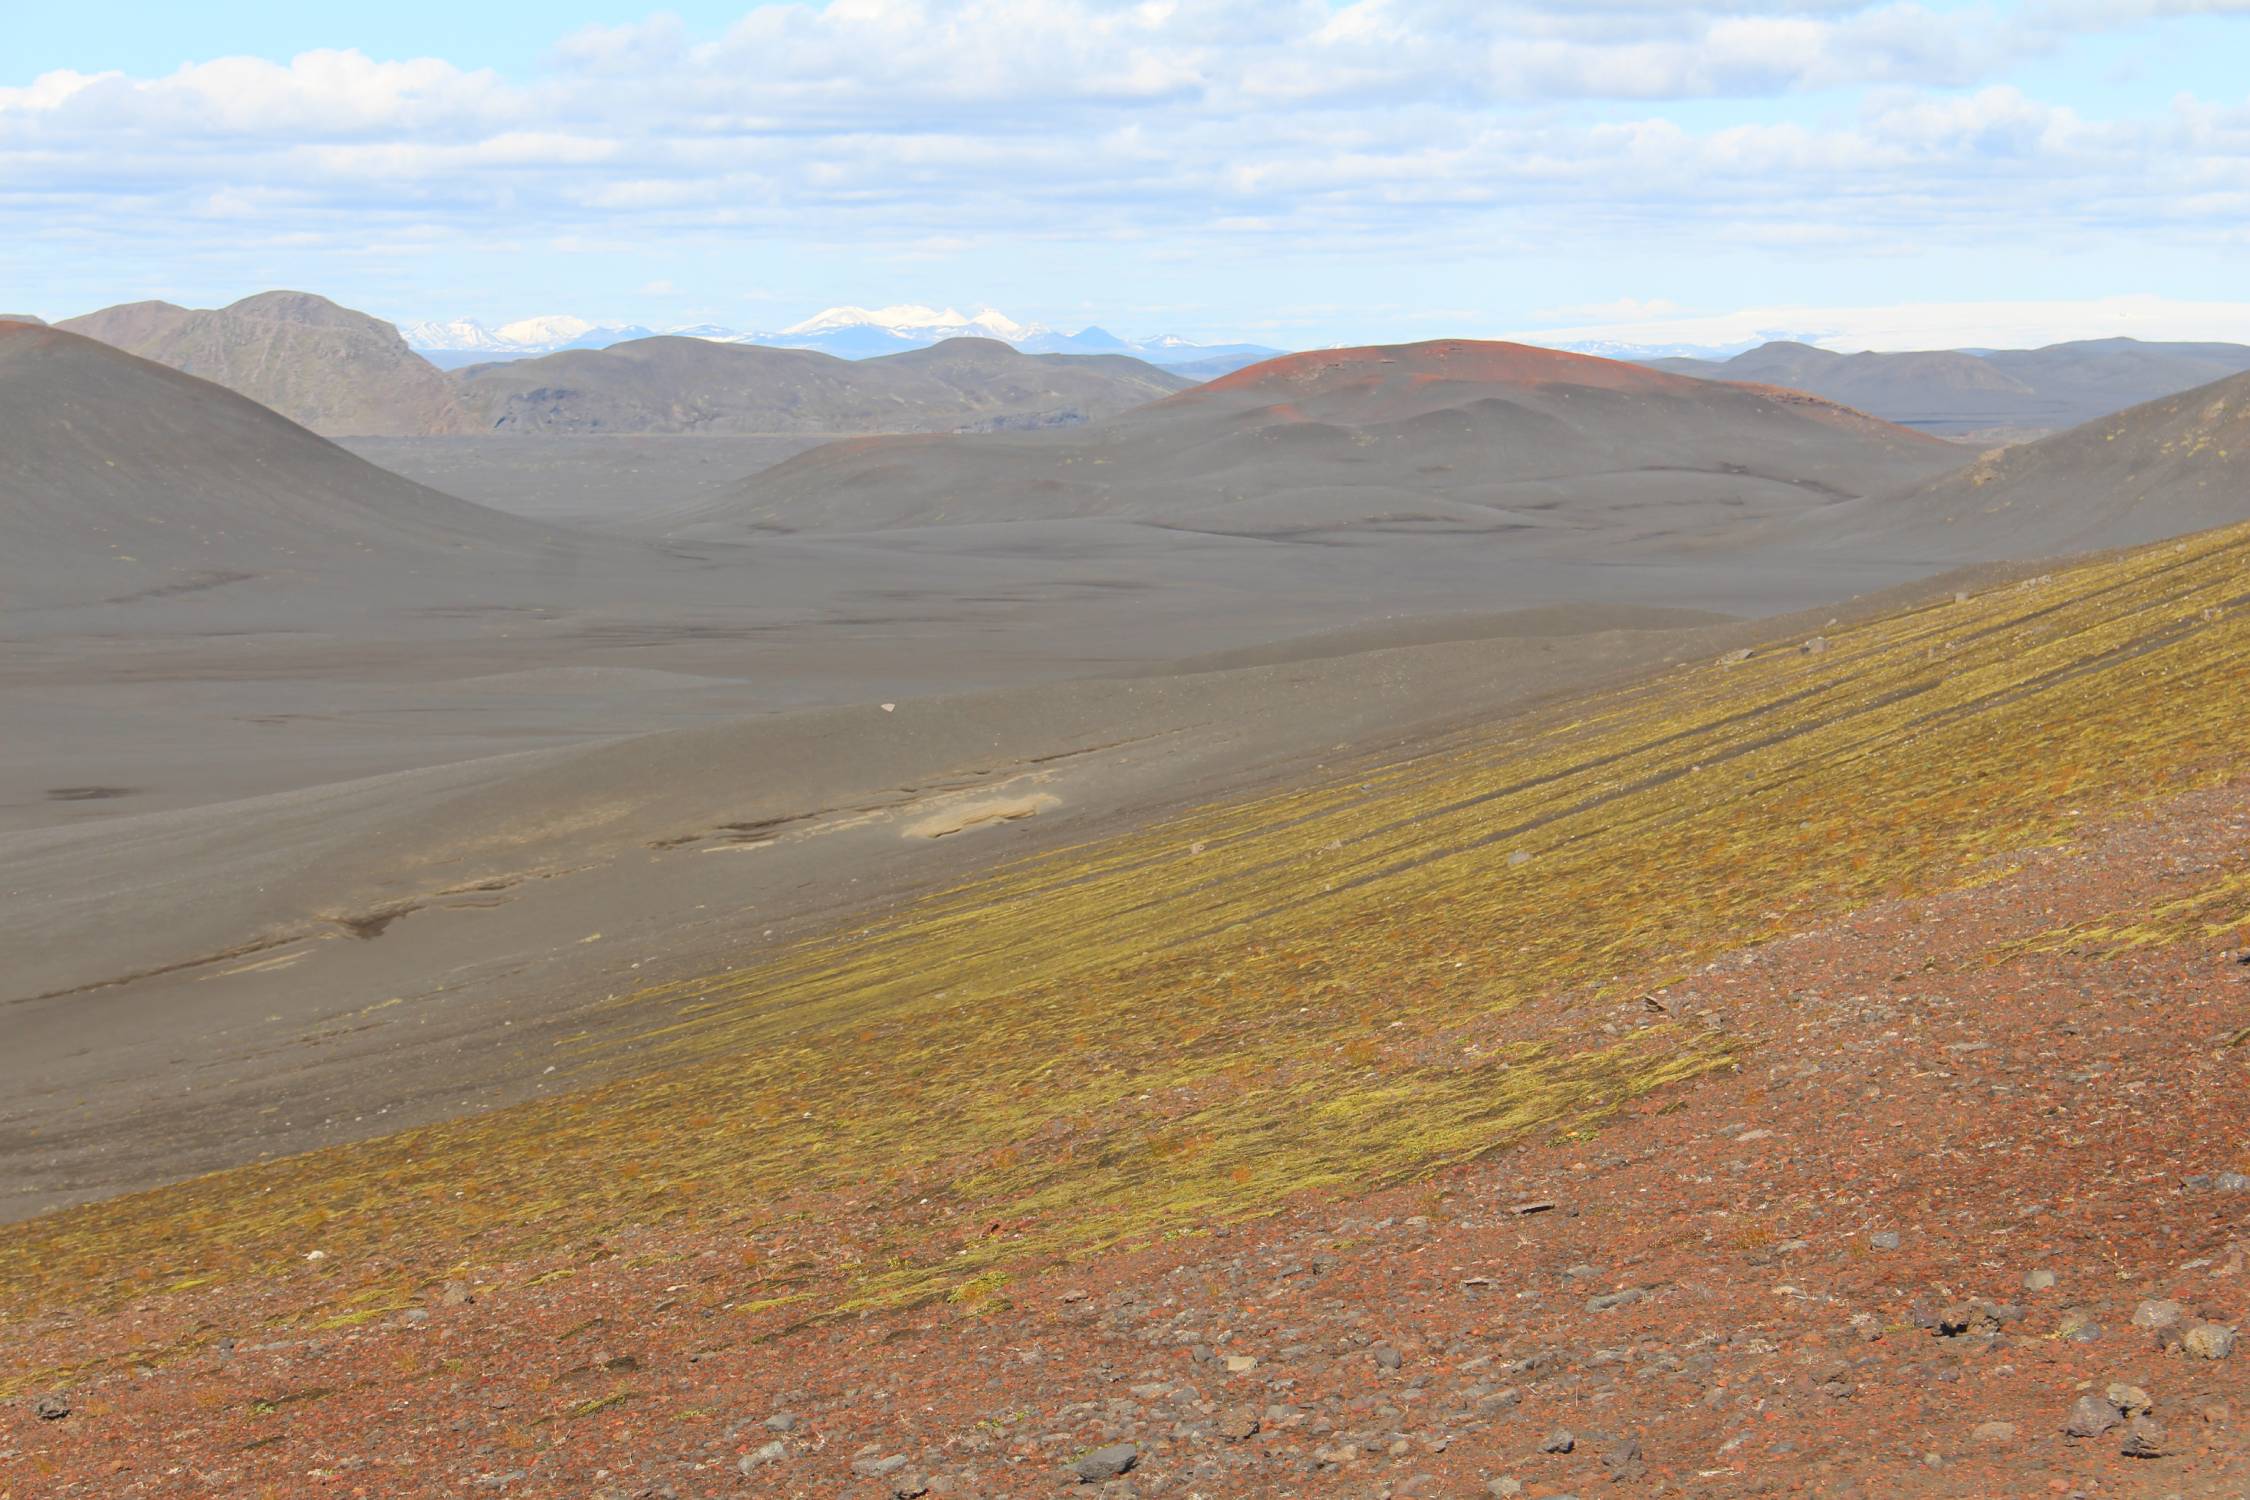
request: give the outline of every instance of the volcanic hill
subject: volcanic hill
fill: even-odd
[[[442,495],[368,464],[257,403],[222,387],[62,329],[0,322],[0,424],[11,436],[0,448],[0,515],[6,519],[10,545],[0,551],[0,602],[12,608],[146,598],[234,586],[256,579],[366,579],[374,589],[445,571],[465,580],[500,557],[519,558],[571,543],[563,534]]]
[[[1358,530],[1510,532],[1531,547],[1657,544],[1733,530],[1930,475],[1960,462],[1958,451],[1821,399],[1784,391],[1700,381],[1613,361],[1512,344],[1448,340],[1413,345],[1323,351],[1274,359],[1074,432],[848,440],[802,454],[672,518],[682,534],[724,536],[755,528],[850,530],[1074,517],[1133,520],[1190,530],[1303,540]]]
[[[63,321],[58,326],[224,386],[269,407],[310,430],[329,436],[397,434],[440,435],[468,431],[470,424],[445,376],[409,348],[393,325],[305,292],[273,291],[252,296],[217,310],[193,310],[158,301],[125,304]]]

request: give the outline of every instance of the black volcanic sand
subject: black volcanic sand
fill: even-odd
[[[1763,638],[1819,631],[1837,601],[1931,573],[1930,565],[1781,540],[1781,524],[1961,457],[1845,414],[1687,381],[1637,392],[1410,379],[1369,407],[1313,381],[1290,402],[1260,390],[1184,407],[1208,459],[1204,512],[1155,461],[1143,481],[1114,472],[1038,519],[1003,519],[1046,491],[1033,473],[934,519],[957,470],[906,471],[885,503],[854,442],[837,455],[876,530],[771,532],[731,490],[705,536],[655,536],[632,456],[606,461],[631,487],[604,503],[592,481],[564,510],[622,518],[608,535],[497,513],[381,470],[225,391],[67,334],[0,324],[0,507],[11,541],[0,562],[0,990],[11,1041],[0,1067],[0,1214],[12,1215],[561,1087],[553,1040],[605,1022],[586,1007],[655,979],[754,960],[764,946],[1028,851],[1138,821],[1169,807],[1403,747],[1559,692]],[[1477,493],[1460,464],[1503,460],[1518,429],[1557,433],[1550,457],[1631,459],[1616,473],[1546,475],[1514,453],[1505,497]],[[964,474],[1016,464],[1024,439],[939,440]],[[1411,516],[1396,496],[1442,452],[1460,460]],[[493,443],[491,486],[546,487],[503,473],[511,453],[550,463],[533,443]],[[704,459],[660,449],[672,477]]]
[[[341,445],[369,462],[448,494],[510,513],[567,525],[628,528],[706,501],[737,486],[743,478],[843,435],[785,433],[765,435],[606,435],[547,434],[534,437],[358,437],[341,440]]]

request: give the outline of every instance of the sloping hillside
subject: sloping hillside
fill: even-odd
[[[828,937],[768,950],[748,931],[739,965],[616,1001],[622,1079],[439,1126],[250,1167],[0,1230],[0,1306],[18,1329],[0,1391],[66,1391],[76,1427],[38,1428],[22,1402],[12,1437],[73,1483],[191,1452],[211,1483],[249,1489],[345,1451],[399,1469],[388,1493],[456,1490],[501,1461],[578,1491],[625,1467],[718,1465],[805,1493],[842,1493],[891,1449],[986,1475],[969,1493],[1026,1494],[1131,1422],[1151,1481],[1212,1455],[1230,1495],[1361,1462],[1289,1438],[1309,1400],[1340,1438],[1388,1422],[1409,1454],[1460,1481],[1566,1452],[1540,1434],[1576,1425],[1629,1475],[1726,1467],[1734,1428],[1795,1449],[1815,1431],[1851,1475],[1924,1451],[1913,1493],[2011,1493],[2066,1462],[2061,1415],[2102,1368],[2178,1392],[2242,1387],[2217,1349],[2234,1288],[2206,1282],[2168,1326],[2217,1329],[2163,1357],[2130,1301],[2227,1261],[2230,1226],[2210,1186],[2240,1114],[2213,935],[2240,929],[2239,844],[2188,838],[2202,811],[2239,818],[2245,763],[2237,682],[2250,667],[2247,527],[1700,664],[1306,785],[1027,862]],[[1129,1365],[1042,1360],[1085,1406],[980,1418],[958,1393],[1015,1379],[1024,1350],[1094,1342]],[[1931,1360],[1980,1360],[1976,1403],[1919,1411]],[[2173,869],[2171,888],[2086,884],[2088,848],[2103,840],[2105,871]],[[1430,1409],[1371,1414],[1368,1385],[1403,1369]],[[1251,1404],[1235,1450],[1221,1448],[1200,1391]],[[2189,947],[2138,1000],[2115,961]],[[2025,1267],[2067,1278],[2025,1323]],[[1391,1287],[1387,1296],[1327,1297],[1329,1272]],[[449,1421],[470,1378],[493,1420]],[[819,1427],[759,1415],[817,1399]],[[1988,1403],[2019,1427],[1970,1438]],[[1846,1431],[1833,1404],[1866,1387]],[[914,1381],[910,1403],[866,1396]]]
[[[12,607],[91,602],[218,587],[266,577],[406,579],[450,568],[465,576],[496,558],[563,544],[562,534],[445,496],[365,463],[248,398],[65,330],[0,324],[0,426],[12,435],[0,449],[0,515],[6,518],[9,545],[0,549],[0,601]]]
[[[501,434],[761,434],[803,432],[944,432],[977,427],[1040,427],[1080,423],[1167,395],[1190,383],[1139,361],[1117,356],[1026,356],[995,340],[955,339],[921,350],[856,361],[817,352],[662,337],[466,369],[454,378],[479,427]]]
[[[1074,433],[855,440],[812,450],[675,517],[682,532],[722,536],[753,527],[828,530],[1081,517],[1150,521],[1173,527],[1249,535],[1302,537],[1341,530],[1509,531],[1529,546],[1590,546],[1702,536],[1898,484],[1959,463],[1959,451],[1823,401],[1788,392],[1696,381],[1623,363],[1510,344],[1442,341],[1418,345],[1327,351],[1272,360]]]
[[[1985,453],[1974,464],[1898,495],[1859,500],[1811,522],[1814,532],[1850,545],[1945,563],[2050,555],[2132,544],[2250,519],[2250,375],[2241,375],[2112,415],[2037,442]]]
[[[1771,342],[1724,361],[1667,358],[1648,362],[1650,367],[1700,378],[1770,383],[1814,393],[1933,434],[1958,437],[1986,430],[2059,430],[2250,369],[2250,346],[2218,343],[2155,343],[2116,338],[2063,343],[2030,350],[2002,350],[1839,353],[1795,342]]]
[[[453,434],[467,430],[468,423],[443,374],[411,351],[392,325],[307,293],[275,291],[246,298],[219,310],[191,310],[160,302],[126,304],[64,321],[58,326],[237,391],[311,430],[328,436]]]

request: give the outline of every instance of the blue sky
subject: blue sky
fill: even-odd
[[[658,13],[588,0],[337,8],[225,0],[198,6],[53,7],[11,18],[0,80],[0,309],[58,316],[146,296],[208,306],[275,285],[315,290],[396,320],[571,314],[604,321],[775,328],[833,303],[993,306],[1021,320],[1289,344],[1528,332],[1640,342],[1728,342],[1770,331],[1810,334],[1841,345],[1989,344],[2112,332],[2250,339],[2250,0],[2032,0],[2011,4],[1830,0],[835,0],[835,4],[678,4]]]

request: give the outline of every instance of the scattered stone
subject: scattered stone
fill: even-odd
[[[2207,1323],[2195,1326],[2187,1331],[2181,1341],[2181,1350],[2192,1357],[2211,1360],[2227,1359],[2234,1351],[2237,1339],[2236,1330],[2228,1326]]]
[[[2216,1174],[2212,1180],[2212,1187],[2215,1191],[2231,1193],[2250,1192],[2250,1175],[2234,1171],[2227,1171]]]
[[[1218,1415],[1216,1429],[1221,1436],[1231,1441],[1244,1441],[1261,1430],[1261,1421],[1256,1409],[1247,1405],[1235,1405],[1222,1410]]]
[[[2102,1397],[2090,1393],[2080,1397],[2071,1409],[2064,1429],[2065,1435],[2076,1438],[2088,1438],[2099,1437],[2116,1427],[2123,1419],[2117,1407]]]
[[[883,1458],[856,1460],[853,1465],[855,1472],[869,1478],[882,1478],[896,1473],[906,1467],[909,1462],[907,1455],[895,1454]]]
[[[763,1424],[768,1430],[779,1433],[787,1433],[793,1431],[798,1425],[798,1419],[793,1413],[780,1412],[769,1416]]]
[[[1589,1312],[1604,1312],[1642,1300],[1646,1293],[1636,1288],[1628,1288],[1615,1292],[1596,1296],[1588,1300],[1586,1307]]]
[[[1565,1428],[1550,1434],[1541,1445],[1541,1452],[1551,1454],[1568,1454],[1575,1448],[1575,1436]]]
[[[2120,1445],[2120,1453],[2129,1458],[2150,1459],[2164,1456],[2169,1450],[2160,1427],[2147,1416],[2134,1416],[2128,1426],[2128,1430]]]
[[[1096,1483],[1117,1477],[1135,1468],[1140,1455],[1136,1444],[1118,1443],[1092,1451],[1075,1460],[1069,1467],[1080,1483]]]
[[[2103,1336],[2103,1329],[2082,1309],[2073,1309],[2065,1313],[2057,1327],[2057,1336],[2067,1341],[2084,1343],[2096,1341]]]
[[[1825,637],[1815,636],[1802,643],[1799,649],[1803,654],[1814,655],[1823,653],[1830,647]]]
[[[1224,1363],[1227,1373],[1236,1374],[1249,1373],[1257,1368],[1259,1362],[1255,1357],[1246,1355],[1230,1355],[1225,1358]]]
[[[1719,660],[1722,665],[1730,666],[1742,663],[1750,659],[1752,654],[1750,648],[1738,648],[1723,655]]]
[[[2038,1292],[2053,1289],[2056,1284],[2056,1275],[2050,1270],[2041,1268],[2033,1270],[2026,1275],[2024,1284],[2027,1291]]]
[[[2128,1417],[2146,1414],[2152,1409],[2153,1400],[2145,1389],[2133,1385],[2113,1382],[2106,1387],[2104,1395],[2109,1402]]]
[[[777,1439],[768,1442],[740,1459],[738,1465],[739,1470],[745,1474],[784,1458],[787,1452],[786,1444]]]
[[[2158,1333],[2175,1326],[2184,1320],[2185,1313],[2181,1304],[2174,1300],[2144,1300],[2136,1308],[2132,1316],[2133,1326]]]
[[[1381,1369],[1387,1371],[1396,1371],[1402,1366],[1402,1356],[1396,1348],[1388,1345],[1378,1345],[1372,1351],[1372,1356],[1376,1365]]]
[[[476,1300],[473,1289],[466,1283],[456,1280],[449,1280],[443,1284],[440,1300],[442,1306],[450,1308],[473,1304]]]
[[[1523,1494],[1524,1488],[1521,1482],[1511,1476],[1500,1476],[1487,1481],[1486,1492],[1494,1500],[1515,1500]]]
[[[1507,1212],[1516,1216],[1524,1216],[1542,1213],[1554,1210],[1557,1206],[1556,1202],[1549,1200],[1539,1200],[1512,1205]]]
[[[1967,1334],[1996,1334],[2005,1326],[2021,1319],[2021,1311],[2012,1305],[1995,1303],[1985,1299],[1976,1299],[1968,1302],[1950,1305],[1936,1314],[1932,1326],[1933,1332],[1942,1337],[1955,1337]]]
[[[1898,1231],[1880,1231],[1870,1235],[1869,1244],[1873,1249],[1889,1251],[1898,1249],[1903,1241]]]
[[[1530,862],[1531,856],[1528,851],[1518,850],[1511,852],[1507,863],[1512,867],[1519,867]]]
[[[1628,1437],[1609,1445],[1603,1452],[1600,1461],[1610,1473],[1613,1483],[1625,1483],[1636,1481],[1646,1475],[1648,1469],[1642,1459],[1641,1447],[1637,1439]]]
[[[1991,1443],[2008,1443],[2014,1440],[2016,1433],[2014,1424],[2004,1421],[1989,1421],[1978,1424],[1972,1431],[1972,1437],[1980,1442]]]
[[[43,1421],[57,1421],[67,1418],[71,1413],[71,1407],[66,1397],[59,1394],[52,1394],[39,1398],[34,1407],[36,1416]]]

